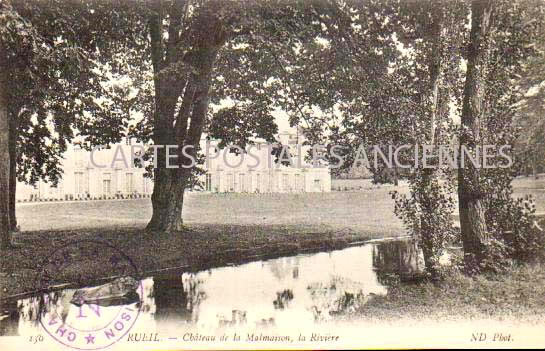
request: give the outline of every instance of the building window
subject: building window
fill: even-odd
[[[289,181],[288,174],[283,174],[282,177],[282,190],[287,191],[289,188]]]
[[[234,178],[233,174],[227,174],[227,182],[226,191],[230,192],[234,191]]]
[[[314,183],[315,190],[320,191],[321,191],[321,183],[320,179],[316,179],[315,178]]]
[[[85,188],[84,173],[82,172],[75,172],[75,193],[77,194],[81,194],[85,193],[86,189]]]
[[[294,183],[295,190],[300,190],[301,185],[300,180],[300,176],[299,174],[295,174],[295,185]]]
[[[109,173],[104,173],[103,176],[103,193],[104,195],[108,195],[111,194],[111,174]]]
[[[126,191],[127,193],[131,193],[134,192],[133,174],[131,173],[126,173]]]
[[[84,161],[84,153],[82,149],[76,148],[74,153],[75,163],[75,167],[80,168],[84,167],[85,166]]]
[[[244,192],[246,191],[245,182],[245,175],[244,173],[240,173],[239,176],[239,188],[240,192]]]
[[[207,191],[211,191],[212,189],[212,178],[211,174],[207,173],[205,177],[205,190]]]
[[[148,193],[150,192],[148,181],[146,177],[144,176],[142,177],[143,181],[143,192],[147,194]]]

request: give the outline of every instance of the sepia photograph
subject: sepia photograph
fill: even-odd
[[[0,0],[0,350],[272,350],[545,348],[545,0]]]

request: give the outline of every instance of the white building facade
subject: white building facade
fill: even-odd
[[[218,153],[211,151],[205,165],[206,174],[202,175],[200,179],[204,191],[215,192],[269,193],[316,192],[331,192],[331,177],[330,170],[326,167],[315,167],[305,164],[298,166],[286,166],[275,162],[275,156],[271,156],[269,145],[255,145],[245,154],[236,154],[222,148]],[[292,157],[294,165],[296,164],[297,154]]]
[[[153,183],[151,179],[143,176],[145,172],[144,168],[134,167],[131,163],[131,145],[121,144],[116,144],[109,149],[95,150],[91,161],[91,153],[74,146],[70,146],[64,155],[64,159],[61,166],[63,170],[63,176],[56,188],[40,180],[35,187],[18,182],[16,197],[19,201],[77,200],[89,200],[146,197],[150,196],[153,190]]]
[[[75,146],[70,146],[66,153],[62,164],[63,176],[56,188],[40,180],[34,187],[19,182],[16,197],[20,201],[89,200],[131,198],[150,197],[153,191],[153,181],[145,175],[145,169],[132,165],[131,154],[142,150],[142,145],[114,144],[111,148],[97,150],[92,153]],[[276,163],[267,144],[253,147],[250,154],[236,154],[223,149],[216,153],[212,151],[204,166],[206,173],[199,178],[202,187],[193,189],[209,192],[270,193],[315,192],[331,192],[331,179],[330,170],[326,167],[313,167],[307,164],[296,166],[287,166]],[[291,153],[298,149],[290,135],[284,135],[286,145],[290,144]],[[201,148],[206,151],[207,143],[203,138]]]

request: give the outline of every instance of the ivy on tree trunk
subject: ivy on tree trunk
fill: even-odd
[[[480,131],[484,110],[483,102],[484,98],[484,78],[487,67],[488,37],[490,32],[493,7],[493,1],[473,0],[471,6],[471,24],[470,41],[467,54],[467,69],[462,110],[459,157],[460,161],[462,157],[462,146],[474,152],[480,143],[481,139]],[[461,233],[467,268],[474,269],[479,269],[480,265],[486,257],[486,250],[489,239],[485,217],[485,207],[484,203],[485,195],[480,186],[479,170],[466,158],[464,165],[460,164],[458,170],[458,192]]]

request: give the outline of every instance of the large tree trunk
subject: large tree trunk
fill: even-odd
[[[0,247],[3,249],[9,248],[11,244],[10,235],[9,207],[10,191],[10,165],[9,142],[9,117],[8,112],[7,81],[5,58],[3,55],[5,51],[0,41]]]
[[[470,43],[468,49],[468,56],[461,125],[459,157],[461,160],[462,146],[474,151],[481,141],[480,126],[483,116],[484,84],[483,80],[487,65],[487,55],[488,49],[487,38],[490,31],[493,1],[473,0],[471,7],[471,23]],[[461,161],[458,170],[458,189],[460,224],[466,267],[470,270],[480,269],[480,265],[485,257],[487,245],[489,238],[485,218],[484,193],[479,184],[479,170],[474,167],[472,163],[466,160],[462,168]]]
[[[177,145],[172,126],[177,103],[180,93],[180,81],[184,81],[182,77],[175,77],[171,74],[165,75],[164,70],[173,59],[174,48],[172,44],[177,40],[180,22],[180,3],[176,2],[168,10],[161,1],[152,1],[153,11],[149,20],[149,26],[151,45],[151,53],[154,73],[155,107],[153,122],[154,129],[153,136],[154,144],[160,147],[157,151],[156,167],[154,171],[154,187],[152,195],[152,217],[147,226],[148,231],[178,231],[182,229],[181,209],[177,217],[172,215],[176,210],[176,204],[180,201],[178,194],[178,180],[174,169],[166,168],[166,145]],[[168,13],[171,20],[169,26],[169,39],[167,49],[163,43],[164,17]],[[173,81],[172,77],[179,82]]]
[[[177,178],[173,169],[160,168],[155,171],[155,183],[152,198],[152,204],[153,212],[152,217],[147,226],[147,230],[164,232],[183,231],[182,211],[184,190],[181,184],[182,180]]]
[[[185,189],[190,183],[192,169],[180,167],[184,164],[189,164],[189,160],[181,156],[181,151],[184,146],[193,145],[185,152],[195,159],[205,121],[209,103],[209,92],[211,81],[211,74],[216,59],[217,49],[204,49],[206,58],[203,62],[199,63],[199,73],[192,76],[187,84],[182,105],[178,114],[177,122],[176,139],[178,147],[178,169],[168,169],[161,163],[165,161],[164,155],[158,159],[158,167],[155,173],[155,185],[152,197],[153,216],[147,227],[148,230],[170,232],[183,230],[182,212]],[[187,116],[192,109],[191,122],[187,129]]]
[[[152,205],[152,217],[146,228],[149,231],[165,232],[182,231],[183,227],[182,212],[183,198],[186,180],[179,177],[176,169],[166,168],[166,160],[164,150],[160,150],[158,153],[157,167],[154,172],[154,187],[151,199]],[[168,143],[165,145],[174,145],[174,143]]]
[[[193,169],[180,167],[188,164],[188,158],[182,155],[182,147],[192,145],[185,152],[195,160],[200,144],[200,140],[208,109],[212,72],[218,51],[228,38],[228,34],[224,30],[221,20],[217,15],[217,6],[222,6],[222,2],[212,3],[211,8],[203,8],[193,23],[192,50],[181,55],[178,41],[183,11],[187,11],[183,0],[173,2],[169,9],[163,8],[161,2],[156,2],[149,24],[152,49],[152,60],[154,72],[155,98],[154,131],[153,140],[156,145],[178,145],[177,162],[168,162],[178,165],[178,168],[166,168],[166,153],[164,147],[158,150],[156,168],[154,173],[155,183],[152,199],[153,215],[147,227],[148,231],[167,232],[183,230],[182,212],[185,188],[190,184]],[[164,69],[173,64],[179,64],[180,55],[184,64],[191,66],[191,74],[182,73],[178,76],[164,73]],[[168,40],[163,46],[163,16],[168,10],[169,16]],[[180,108],[176,112],[176,105],[182,97]]]
[[[160,89],[156,89],[156,107],[155,120],[154,143],[160,147],[157,151],[157,158],[156,163],[157,167],[154,171],[154,187],[151,199],[152,205],[152,217],[147,226],[147,230],[163,232],[178,231],[182,230],[181,208],[178,216],[174,216],[176,204],[181,200],[178,198],[179,188],[178,186],[179,180],[176,176],[176,170],[171,168],[166,168],[166,146],[175,144],[175,140],[171,132],[172,128],[168,128],[167,123],[163,122],[167,116],[172,116],[175,112],[173,99],[168,96],[164,96]],[[173,160],[169,159],[170,164],[174,164]]]

